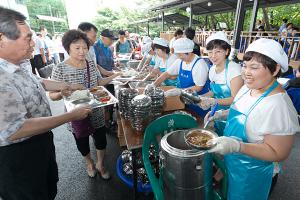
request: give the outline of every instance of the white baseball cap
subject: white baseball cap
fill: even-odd
[[[158,37],[154,38],[153,43],[153,44],[157,44],[165,47],[169,47],[169,42],[166,40],[162,38],[156,38]]]
[[[152,48],[152,42],[150,42],[148,43],[143,45],[141,49],[143,51],[141,52],[145,54],[146,52],[146,54],[150,52]]]
[[[175,40],[173,44],[174,52],[175,53],[188,53],[193,52],[194,46],[195,45],[193,41],[187,38],[180,38],[176,40]]]
[[[220,31],[215,33],[214,33],[207,38],[206,41],[206,45],[213,40],[221,40],[225,42],[230,45],[230,43],[228,39],[226,34],[222,31]]]
[[[283,73],[287,71],[288,69],[288,57],[284,51],[284,50],[280,44],[274,40],[272,39],[261,38],[261,39],[256,40],[249,45],[245,52],[245,53],[250,52],[250,51],[259,53],[264,55],[272,59],[276,62],[281,66],[281,70]]]
[[[152,40],[149,36],[148,36],[143,36],[142,42],[144,43],[142,44],[146,44],[153,41]]]

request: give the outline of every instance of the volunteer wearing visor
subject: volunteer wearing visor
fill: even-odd
[[[173,76],[178,76],[178,82],[177,87],[186,89],[190,89],[201,94],[203,93],[203,89],[206,84],[207,79],[208,75],[208,67],[205,61],[198,56],[193,53],[194,43],[193,41],[187,38],[179,38],[174,43],[174,53],[179,57],[172,66],[172,67],[167,69],[167,71],[160,75],[160,77],[153,84],[157,86],[167,79]],[[208,90],[204,91],[207,92]]]
[[[165,72],[172,67],[174,63],[177,59],[177,56],[173,54],[170,54],[170,50],[168,42],[164,39],[160,38],[154,38],[153,43],[153,47],[154,51],[157,56],[155,63],[154,69],[152,71],[144,80],[148,80],[151,78],[157,76],[155,75],[160,75]],[[170,86],[176,86],[177,84],[177,75],[173,76],[170,76],[162,81],[161,84],[163,81],[165,85]]]
[[[208,151],[223,154],[228,174],[228,200],[267,200],[271,186],[272,178],[273,174],[278,173],[280,167],[274,162],[280,162],[286,159],[290,153],[294,140],[294,134],[300,130],[296,111],[291,100],[283,88],[278,83],[276,79],[281,73],[287,71],[288,67],[288,58],[280,44],[273,40],[269,39],[258,39],[249,45],[244,56],[245,72],[245,84],[238,92],[229,110],[224,136],[209,141],[209,143],[216,143],[216,146]]]
[[[209,92],[205,94],[205,97],[201,98],[201,102],[199,104],[200,107],[205,110],[209,109],[213,105],[218,104],[218,110],[224,109],[228,109],[238,91],[244,85],[241,75],[241,66],[233,61],[229,61],[228,57],[230,53],[231,46],[224,32],[218,32],[208,37],[206,41],[206,48],[208,52],[209,59],[213,64],[209,71],[210,88]],[[225,127],[226,121],[221,121],[215,120],[214,126],[218,135],[223,135],[223,131]],[[220,114],[222,112],[218,112],[214,115]]]

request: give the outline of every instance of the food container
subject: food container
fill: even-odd
[[[179,130],[168,133],[161,140],[160,147],[161,145],[160,158],[160,171],[161,177],[163,184],[163,191],[165,199],[180,200],[199,200],[210,199],[210,193],[209,193],[212,189],[212,158],[210,154],[205,151],[201,151],[194,149],[187,145],[185,141],[184,136],[187,130]]]
[[[207,142],[212,139],[217,138],[218,136],[216,133],[210,130],[204,129],[192,129],[184,135],[185,142],[190,146],[193,148],[200,150],[205,150],[210,149],[216,145],[217,144],[214,144],[208,145]]]

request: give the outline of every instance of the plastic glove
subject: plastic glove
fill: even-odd
[[[177,96],[181,94],[182,90],[178,88],[173,88],[175,89],[171,89],[165,92],[165,96],[168,96],[166,97],[171,96]]]
[[[205,97],[201,97],[201,103],[200,101],[199,105],[203,110],[207,110],[213,105],[217,104],[217,100],[213,98]]]
[[[223,136],[221,137],[215,138],[211,140],[208,141],[208,144],[211,145],[216,144],[216,146],[209,150],[207,151],[210,153],[218,153],[223,155],[231,153],[239,152],[240,150],[240,145],[241,147],[240,141],[232,137],[227,137]]]
[[[151,84],[146,85],[145,90],[153,90],[155,87],[155,85],[151,83]]]
[[[212,121],[217,120],[226,120],[228,115],[228,110],[220,110],[216,111],[214,115],[212,117],[208,118],[211,112],[210,110],[206,115],[204,119],[204,125],[208,120]]]

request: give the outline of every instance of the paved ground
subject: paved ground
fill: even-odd
[[[57,200],[126,200],[133,199],[133,191],[121,182],[116,173],[116,161],[121,151],[115,133],[107,136],[108,141],[106,163],[108,169],[112,175],[112,179],[109,181],[104,181],[98,177],[92,179],[88,177],[85,171],[85,164],[83,159],[79,152],[77,151],[74,139],[70,132],[69,133],[64,125],[55,129],[54,130],[57,159],[59,170],[59,178]],[[300,133],[296,137],[296,141],[292,153],[283,166],[284,171],[279,177],[278,182],[272,195],[271,196],[270,200],[299,200],[300,198]],[[61,101],[57,102],[51,102],[51,107],[54,115],[63,112],[63,106]],[[139,198],[144,200],[151,199],[151,195],[144,195]],[[95,151],[91,141],[92,154],[95,158]]]

